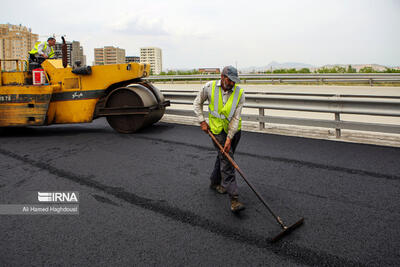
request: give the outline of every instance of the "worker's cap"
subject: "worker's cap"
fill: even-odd
[[[48,41],[53,40],[57,40],[53,37],[49,37],[47,40]]]
[[[226,76],[232,81],[236,83],[240,83],[240,80],[238,76],[238,72],[236,68],[232,66],[226,66],[223,68],[222,75]]]

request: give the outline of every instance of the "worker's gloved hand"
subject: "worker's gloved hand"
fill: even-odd
[[[205,132],[208,133],[209,127],[209,126],[206,121],[202,121],[200,124],[201,129]]]
[[[227,153],[229,153],[231,146],[231,138],[227,137],[225,143],[224,147],[224,151]]]

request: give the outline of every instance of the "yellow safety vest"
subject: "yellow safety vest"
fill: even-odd
[[[38,47],[40,43],[41,45],[41,42],[36,42],[34,48],[28,53],[33,54],[39,53],[38,52]],[[54,49],[53,51],[53,47],[50,47],[51,50],[48,56],[49,58],[53,58],[55,54]],[[46,50],[47,46],[47,42],[44,42],[45,44],[43,49]]]
[[[231,95],[225,104],[225,106],[223,103],[221,90],[221,86],[216,89],[216,80],[212,84],[211,98],[209,102],[209,123],[212,134],[219,134],[223,129],[227,134],[228,132],[229,123],[232,118],[243,93],[243,89],[237,90],[237,86],[235,86]],[[240,117],[238,129],[239,131],[241,128],[241,119]]]

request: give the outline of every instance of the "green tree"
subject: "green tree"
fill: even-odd
[[[371,67],[364,67],[360,69],[360,73],[372,73],[377,72]]]
[[[287,73],[285,69],[277,69],[273,70],[274,75],[275,74],[278,74]]]
[[[330,73],[331,71],[332,70],[327,68],[327,67],[323,67],[316,70],[317,73]]]
[[[299,70],[298,69],[298,73],[311,73],[310,69],[308,68],[303,68]]]
[[[175,75],[176,73],[176,72],[172,70],[168,70],[167,75]]]
[[[345,73],[346,71],[347,70],[343,67],[337,66],[335,66],[331,68],[324,67],[317,70],[318,73]]]
[[[356,73],[356,69],[355,69],[351,67],[353,66],[349,65],[346,72],[349,73]]]
[[[400,73],[400,69],[387,68],[382,72],[387,73]]]

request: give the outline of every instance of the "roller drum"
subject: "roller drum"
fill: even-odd
[[[130,108],[136,109],[138,114],[117,115],[107,116],[107,120],[111,127],[117,131],[123,133],[132,133],[142,128],[147,127],[159,121],[165,113],[165,107],[159,105],[160,103],[152,91],[144,86],[139,84],[135,84],[130,86],[116,89],[107,97],[106,104],[106,108]],[[162,100],[163,102],[163,97],[160,93]]]

